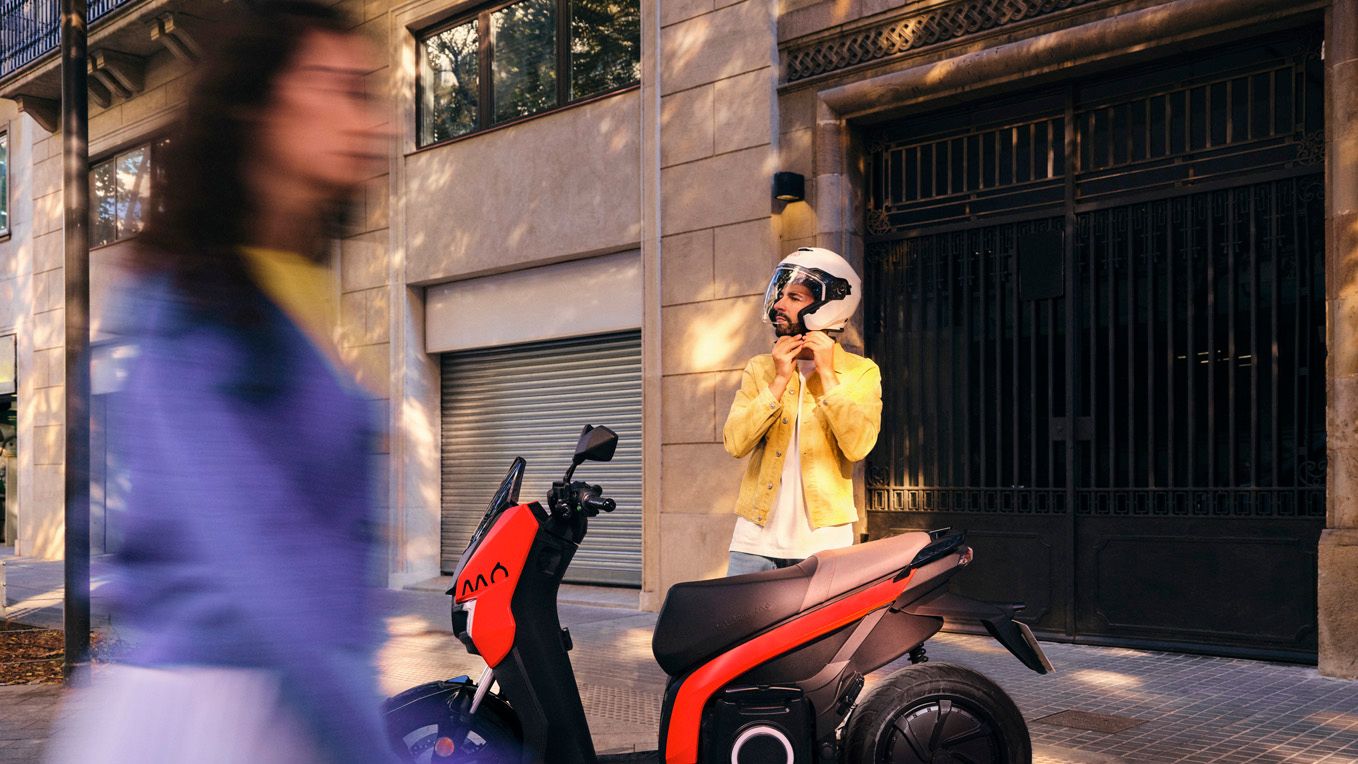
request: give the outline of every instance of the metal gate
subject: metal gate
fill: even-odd
[[[868,465],[869,526],[874,535],[947,524],[967,529],[977,549],[977,571],[963,584],[980,597],[1026,600],[1025,618],[1046,634],[1085,641],[1164,646],[1305,660],[1315,657],[1315,547],[1324,522],[1324,217],[1321,166],[1323,104],[1318,35],[1294,32],[1130,72],[868,129],[867,345],[884,372],[884,434]]]

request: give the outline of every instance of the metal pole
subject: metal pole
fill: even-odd
[[[89,201],[88,168],[88,116],[86,0],[61,0],[61,36],[64,232],[65,320],[65,570],[64,603],[65,643],[64,672],[68,679],[89,660],[90,634],[89,423],[89,291],[88,274],[89,246],[87,225]]]

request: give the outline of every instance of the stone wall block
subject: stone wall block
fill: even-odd
[[[678,514],[662,514],[660,516],[660,536],[664,541],[659,552],[661,556],[660,575],[661,581],[671,584],[685,581],[715,578],[725,575],[730,541],[736,515]]]
[[[58,348],[63,348],[65,344],[64,308],[35,313],[32,318],[32,336],[33,346],[36,350]]]
[[[1326,486],[1327,492],[1327,527],[1358,529],[1358,447],[1348,446],[1336,446],[1331,444],[1327,450]]]
[[[746,221],[770,215],[772,207],[771,181],[776,167],[776,156],[769,147],[758,147],[673,167],[662,172],[662,228],[666,235]]]
[[[161,87],[156,87],[147,90],[124,103],[122,117],[124,123],[131,125],[154,116],[159,113],[165,111],[169,105],[167,88]]]
[[[719,424],[716,420],[717,412],[715,390],[721,377],[720,373],[705,373],[665,376],[662,381],[663,420],[662,442],[666,444],[689,443],[712,443],[720,441]]]
[[[661,513],[714,514],[726,514],[733,511],[738,494],[745,461],[732,458],[719,443],[666,445],[662,447],[662,477],[665,488],[661,508]]]
[[[56,465],[64,463],[64,425],[58,424],[33,426],[34,465]]]
[[[385,285],[387,281],[387,233],[383,231],[345,239],[341,243],[341,288],[345,291],[353,291]]]
[[[742,369],[750,357],[769,351],[768,330],[759,317],[763,302],[761,295],[667,307],[662,310],[662,365],[666,373],[675,374]]]
[[[64,263],[64,237],[58,233],[49,233],[34,238],[32,271],[35,275],[46,272],[62,270]]]
[[[388,290],[384,287],[364,291],[365,299],[365,339],[370,343],[390,343],[390,299]]]
[[[774,27],[773,4],[767,0],[745,0],[737,4],[666,27],[661,31],[661,95],[679,91],[758,69],[775,66],[776,60],[772,32]]]
[[[722,153],[770,143],[776,129],[773,100],[777,77],[775,69],[770,67],[757,70],[719,81],[715,85],[715,152]]]
[[[661,255],[661,275],[662,305],[696,302],[712,299],[714,293],[713,232],[710,228],[666,237],[662,240]]]
[[[370,344],[365,338],[366,304],[366,292],[349,292],[340,295],[339,310],[339,347],[347,348]]]
[[[783,42],[819,32],[856,20],[863,15],[860,0],[823,0],[789,11],[781,15],[778,21],[778,42]]]
[[[46,235],[58,234],[62,231],[64,223],[64,208],[61,194],[57,192],[35,198],[34,207],[34,221],[32,230],[34,237],[42,237]],[[62,260],[58,257],[55,263],[49,267],[59,267]],[[59,234],[56,238],[61,242]],[[57,250],[60,251],[60,243]]]
[[[661,166],[666,167],[711,156],[714,152],[714,86],[707,85],[669,95],[662,98],[661,113]]]
[[[762,297],[768,284],[773,268],[781,258],[773,218],[764,218],[719,228],[715,232],[715,250],[716,296],[721,298],[754,295]]]
[[[1358,94],[1354,88],[1330,87],[1326,92],[1332,98],[1327,105],[1327,126],[1325,158],[1331,178],[1349,178],[1350,182],[1330,183],[1327,189],[1327,208],[1334,214],[1358,213],[1358,183],[1351,180],[1358,177]],[[1358,82],[1358,59],[1327,66],[1326,75],[1338,81]]]
[[[665,0],[658,3],[662,26],[668,26],[712,11],[714,7],[714,0]]]
[[[1318,598],[1319,672],[1327,676],[1349,679],[1358,679],[1358,608],[1353,607],[1353,593],[1358,590],[1358,529],[1330,529],[1323,532],[1319,547]]]
[[[1329,379],[1342,379],[1351,378],[1358,373],[1358,331],[1354,331],[1358,324],[1358,294],[1345,298],[1327,301],[1328,321],[1327,366]]]

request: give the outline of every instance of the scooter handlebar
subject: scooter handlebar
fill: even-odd
[[[616,504],[613,499],[596,496],[587,496],[582,502],[583,507],[591,516],[596,515],[600,512],[613,512],[616,508]]]

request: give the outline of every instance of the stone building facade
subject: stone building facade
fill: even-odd
[[[1041,576],[994,571],[986,593],[1003,598],[1005,582],[1044,602],[1039,616],[1051,637],[1319,660],[1323,672],[1358,677],[1358,632],[1341,594],[1358,584],[1351,267],[1355,161],[1349,77],[1352,70],[1358,3],[1277,0],[640,0],[639,75],[634,83],[464,135],[426,142],[420,129],[422,40],[484,7],[459,0],[349,0],[342,4],[382,50],[384,65],[368,77],[396,136],[388,170],[367,183],[353,224],[335,253],[340,349],[386,413],[389,435],[376,458],[384,487],[379,492],[388,519],[388,584],[402,587],[437,575],[447,564],[445,478],[452,402],[443,380],[460,379],[456,357],[499,363],[482,352],[619,333],[638,338],[635,514],[642,607],[658,608],[671,583],[723,574],[741,466],[721,446],[723,418],[748,357],[769,342],[758,315],[770,267],[795,246],[825,246],[848,255],[870,281],[861,335],[847,338],[887,366],[888,422],[895,428],[858,475],[870,536],[942,521],[976,526],[978,561],[1044,562]],[[1018,226],[1023,241],[1056,246],[1040,256],[994,247],[1013,276],[1002,289],[1027,289],[1042,262],[1061,273],[1049,292],[983,293],[982,303],[1008,299],[1057,327],[1058,303],[1084,288],[1076,282],[1082,216],[1117,207],[1086,201],[1079,132],[1072,122],[1102,85],[1147,99],[1146,121],[1180,69],[1202,79],[1204,97],[1246,75],[1212,73],[1221,58],[1201,51],[1279,50],[1275,58],[1323,93],[1322,130],[1235,131],[1213,144],[1210,116],[1203,147],[1129,148],[1128,161],[1157,157],[1189,174],[1155,182],[1127,206],[1227,191],[1240,185],[1321,177],[1325,458],[1287,486],[1256,479],[1163,486],[1188,497],[1178,513],[1171,497],[1155,527],[1104,525],[1088,488],[1056,463],[1102,441],[1100,415],[1036,408],[1001,432],[1016,461],[1040,422],[1049,483],[1002,479],[902,481],[892,455],[923,447],[900,391],[940,362],[907,361],[896,352],[921,341],[929,349],[940,335],[890,321],[910,315],[920,273],[890,264],[910,262],[912,241]],[[54,557],[61,552],[63,288],[56,62],[51,55],[0,75],[0,127],[9,137],[9,238],[0,239],[0,335],[16,336],[19,555]],[[1126,580],[1127,590],[1156,591],[1165,587],[1136,571],[1102,568],[1090,550],[1116,549],[1130,539],[1287,538],[1286,553],[1255,545],[1201,553],[1224,564],[1261,557],[1281,560],[1311,605],[1287,638],[1263,631],[1231,636],[1229,624],[1118,620],[1153,599],[1090,596],[1081,581]],[[191,0],[141,0],[116,6],[92,26],[91,46],[134,56],[134,86],[91,108],[91,156],[95,163],[154,142],[182,101],[201,20],[230,10]],[[967,164],[933,167],[927,194],[921,145],[957,145],[1005,130],[1028,144],[1005,176],[967,186]],[[1278,177],[1212,183],[1195,164],[1235,142],[1276,137]],[[90,255],[97,311],[131,235]],[[806,200],[775,201],[770,192],[774,172],[806,177]],[[1259,496],[1319,497],[1318,509],[1279,514]],[[1125,486],[1153,515],[1159,482]],[[1066,238],[1037,238],[1026,203]],[[1066,371],[1047,361],[1013,360],[1035,375]],[[1211,496],[1237,496],[1242,509],[1214,513]],[[944,411],[942,377],[923,408]],[[1174,589],[1173,605],[1192,605],[1193,586]],[[1241,63],[1254,74],[1272,72],[1272,59]],[[579,306],[560,298],[559,285],[578,286]],[[1036,334],[1055,345],[1078,327]],[[112,506],[117,487],[94,491]],[[117,75],[117,56],[96,67]],[[1210,524],[1217,513],[1244,523]]]

